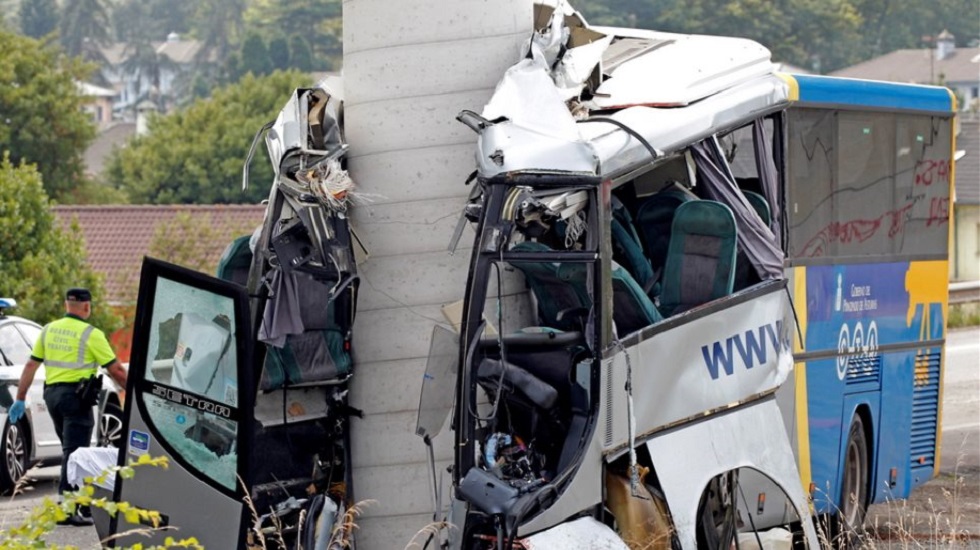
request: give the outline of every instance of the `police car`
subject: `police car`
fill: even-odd
[[[0,385],[7,386],[0,389],[0,421],[3,427],[0,436],[0,492],[9,492],[29,468],[35,464],[58,464],[62,457],[61,445],[43,398],[44,368],[38,370],[27,395],[27,410],[25,416],[14,425],[8,421],[6,411],[12,405],[23,367],[30,357],[33,345],[43,328],[31,320],[6,314],[4,310],[16,307],[16,301],[9,298],[0,298]],[[122,411],[116,394],[117,389],[107,375],[103,380],[108,388],[96,407],[100,410],[98,428],[93,435],[93,444],[114,444],[122,432]]]

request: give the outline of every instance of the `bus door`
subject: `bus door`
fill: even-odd
[[[136,314],[128,398],[126,403],[124,435],[118,464],[123,465],[138,461],[141,456],[167,457],[168,467],[137,467],[134,478],[117,480],[113,500],[160,512],[162,520],[150,537],[128,535],[109,543],[159,545],[167,538],[196,537],[200,544],[209,549],[244,547],[243,520],[247,512],[241,484],[249,484],[247,457],[252,429],[249,420],[252,400],[251,351],[247,294],[244,287],[149,258],[143,264]],[[109,527],[116,535],[153,526],[132,523],[120,512]]]

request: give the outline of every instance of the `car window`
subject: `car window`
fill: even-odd
[[[16,325],[24,337],[29,347],[33,347],[39,336],[42,329],[36,325],[25,323],[16,323]]]
[[[20,332],[11,324],[0,326],[0,348],[6,360],[13,365],[24,365],[28,360],[31,353],[31,349],[24,339]]]

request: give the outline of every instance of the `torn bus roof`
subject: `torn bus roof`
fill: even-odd
[[[590,103],[595,110],[618,109],[631,106],[685,106],[751,79],[771,74],[773,70],[769,50],[757,42],[741,38],[665,33],[635,29],[621,29],[597,27],[598,31],[613,34],[615,42],[647,43],[652,45],[640,53],[608,69],[609,60],[603,56],[603,67],[606,77],[595,91]]]
[[[553,171],[614,177],[640,163],[708,136],[719,127],[734,126],[789,102],[789,87],[774,72],[768,50],[760,44],[743,39],[588,26],[578,13],[561,0],[550,12],[538,5],[535,34],[526,46],[529,55],[507,70],[483,112],[486,123],[481,126],[476,165],[482,177],[517,171]],[[551,18],[543,24],[545,13]]]

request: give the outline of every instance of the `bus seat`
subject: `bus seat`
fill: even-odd
[[[583,309],[587,311],[591,309],[587,292],[583,284],[559,276],[559,271],[564,264],[552,262],[541,262],[513,261],[509,263],[524,274],[526,281],[537,301],[538,322],[543,326],[564,330],[581,330],[578,320],[574,315],[559,315],[563,312],[570,312]],[[526,241],[515,245],[512,250],[516,252],[548,252],[553,250],[542,242]]]
[[[664,319],[661,314],[647,294],[626,270],[614,262],[612,272],[613,300],[613,320],[616,325],[618,334],[623,335],[629,334]]]
[[[677,208],[682,204],[698,198],[694,195],[679,185],[675,184],[647,198],[640,206],[637,212],[636,224],[640,231],[646,254],[650,261],[652,269],[657,272],[663,269],[667,255],[671,232],[672,222]]]
[[[736,267],[734,281],[734,290],[740,290],[756,284],[761,280],[748,258],[740,248],[736,257]],[[742,190],[743,194],[767,227],[769,227],[771,222],[770,208],[766,200],[761,194],[750,191]]]
[[[767,227],[769,227],[771,223],[771,211],[767,201],[761,194],[751,191],[742,190],[743,194]]]
[[[265,391],[298,384],[330,383],[351,373],[352,359],[347,348],[346,336],[336,320],[336,301],[332,300],[324,305],[322,298],[329,293],[329,286],[317,280],[311,274],[296,272],[294,276],[297,291],[301,297],[298,314],[303,323],[304,333],[287,335],[283,347],[267,346],[264,366],[260,382],[260,389]]]
[[[537,300],[539,320],[543,325],[564,330],[581,330],[577,319],[558,318],[558,312],[580,309],[588,312],[592,309],[586,283],[586,266],[580,263],[526,262],[511,262],[514,267],[522,271]],[[653,303],[627,270],[614,263],[612,274],[614,306],[614,320],[620,333],[624,335],[659,321],[663,318]],[[549,247],[541,243],[527,241],[513,246],[513,251],[551,251]]]
[[[613,259],[625,268],[644,289],[652,285],[654,277],[654,272],[650,261],[644,254],[641,243],[632,227],[625,224],[614,216],[610,223],[612,241]]]
[[[626,269],[613,262],[612,267],[613,313],[613,319],[619,335],[624,336],[650,325],[664,318],[646,293],[634,279]],[[585,280],[585,264],[568,264],[562,265],[559,275],[570,281],[575,281],[584,288]]]
[[[737,233],[734,215],[726,205],[715,201],[699,200],[687,202],[678,207],[673,221],[663,280],[663,292],[661,296],[661,307],[669,316],[729,294],[733,291]]]
[[[250,235],[246,235],[237,238],[224,250],[218,264],[216,272],[217,277],[221,279],[237,283],[243,286],[247,284],[248,275],[251,265],[253,256],[249,246]]]

